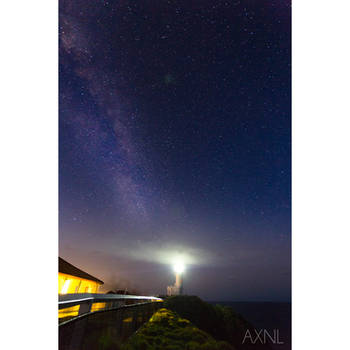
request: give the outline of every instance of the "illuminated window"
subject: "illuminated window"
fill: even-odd
[[[79,291],[81,284],[82,281],[80,280],[78,285],[77,286],[75,290],[75,293],[79,293]]]
[[[69,286],[71,281],[69,279],[65,280],[65,281],[61,291],[61,294],[66,294],[68,291]]]

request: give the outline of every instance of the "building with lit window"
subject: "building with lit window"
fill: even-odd
[[[84,293],[98,293],[98,289],[104,282],[74,266],[63,259],[59,257],[59,263],[58,286],[58,290],[59,294]]]

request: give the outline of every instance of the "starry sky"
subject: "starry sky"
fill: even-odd
[[[59,56],[59,253],[62,258],[105,281],[104,291],[125,287],[143,294],[165,293],[166,286],[173,283],[174,276],[171,265],[175,259],[182,259],[187,266],[184,278],[184,293],[197,295],[206,300],[261,301],[290,301],[291,255],[291,52],[290,0],[195,1],[191,0],[145,1],[60,0]]]

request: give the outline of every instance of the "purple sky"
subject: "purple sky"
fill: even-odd
[[[129,287],[150,294],[165,293],[166,286],[173,282],[172,261],[180,256],[188,265],[184,280],[185,293],[198,295],[207,300],[290,300],[291,253],[290,172],[290,3],[285,1],[190,1],[150,2],[120,1],[60,0],[60,256],[82,269],[105,281],[105,289]]]

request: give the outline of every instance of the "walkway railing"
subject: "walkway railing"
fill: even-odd
[[[98,349],[111,346],[116,348],[130,336],[144,323],[149,320],[153,313],[162,306],[162,299],[156,297],[140,296],[105,294],[68,294],[59,296],[59,350]]]

